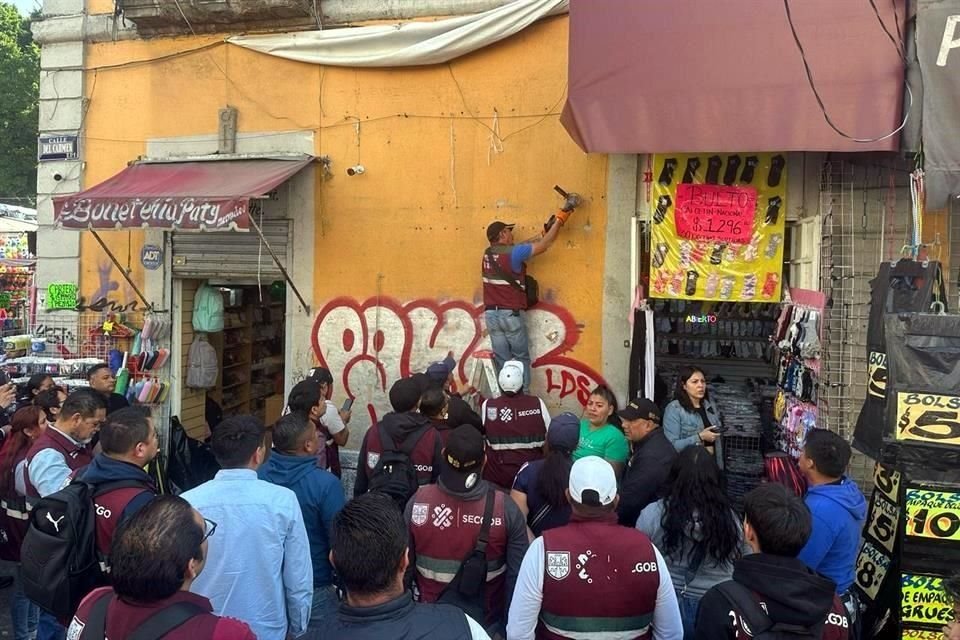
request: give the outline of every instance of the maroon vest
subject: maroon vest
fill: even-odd
[[[422,602],[431,603],[436,602],[444,588],[454,577],[468,553],[473,549],[479,535],[486,503],[486,496],[469,501],[447,493],[437,485],[429,485],[420,488],[413,498],[410,532],[416,554],[416,579]],[[504,621],[506,616],[505,604],[507,533],[504,499],[506,494],[496,491],[487,549],[487,583],[485,591],[485,605],[486,621],[481,621],[486,627]]]
[[[96,537],[98,550],[106,557],[109,553],[113,536],[121,521],[122,514],[131,500],[145,491],[150,491],[145,487],[133,487],[112,490],[95,497],[94,501],[95,509]]]
[[[543,457],[543,447],[546,436],[546,428],[540,399],[530,395],[521,394],[513,396],[504,395],[486,402],[486,414],[483,418],[487,442],[487,463],[483,474],[485,479],[503,488],[509,490],[519,469],[525,464]]]
[[[523,310],[527,308],[526,292],[513,286],[494,268],[494,260],[499,266],[501,271],[512,276],[522,287],[525,285],[526,267],[524,266],[519,273],[513,271],[510,257],[514,245],[493,245],[484,252],[482,264],[483,292],[483,302],[486,307],[501,307],[509,309]]]
[[[20,548],[28,527],[28,521],[30,508],[23,496],[18,495],[14,488],[15,484],[13,476],[19,463],[25,459],[27,450],[23,449],[11,462],[10,472],[11,476],[10,491],[8,495],[0,496],[0,527],[4,533],[0,540],[0,558],[7,561],[20,562]],[[9,437],[4,446],[13,445],[13,439]]]
[[[37,498],[41,497],[31,481],[29,474],[29,465],[33,458],[41,451],[47,449],[54,449],[62,455],[67,465],[73,472],[91,463],[93,456],[88,446],[76,444],[58,431],[52,428],[47,428],[33,443],[26,457],[27,463],[23,469],[27,496],[31,498]]]
[[[619,526],[615,515],[603,520],[581,520],[576,517],[566,526],[548,530],[543,533],[545,556],[544,560],[543,597],[537,633],[537,639],[558,639],[568,637],[576,631],[618,632],[631,638],[646,639],[651,637],[651,628],[660,580],[654,547],[648,537],[638,530]]]
[[[410,455],[411,460],[415,468],[419,484],[426,485],[434,481],[434,465],[438,462],[437,457],[441,447],[438,441],[440,437],[435,429],[430,427],[420,438]],[[362,460],[358,463],[362,465],[368,478],[372,475],[380,456],[383,452],[383,447],[380,438],[378,425],[372,425],[367,433],[367,460]],[[397,447],[402,443],[396,442]]]

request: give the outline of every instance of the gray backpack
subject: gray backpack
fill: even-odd
[[[186,384],[188,388],[197,389],[208,389],[216,387],[219,369],[216,351],[203,335],[195,337],[188,354],[188,367]]]

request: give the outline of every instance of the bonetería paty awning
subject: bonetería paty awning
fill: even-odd
[[[897,129],[903,120],[904,62],[902,58],[905,0],[785,0],[572,0],[570,5],[569,94],[561,121],[575,142],[588,152],[619,153],[773,151],[845,151],[898,150],[899,134],[871,142],[857,142],[840,135],[829,126],[809,84],[804,66],[804,57],[828,114],[837,127],[854,138],[877,139]],[[802,57],[791,31],[791,20],[805,52]]]
[[[250,230],[249,200],[265,195],[315,160],[312,156],[303,155],[284,159],[249,159],[148,163],[133,164],[104,182],[79,193],[54,198],[55,222],[63,227],[79,229],[150,228],[186,230]]]

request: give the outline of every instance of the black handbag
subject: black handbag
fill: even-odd
[[[437,602],[454,605],[483,626],[485,618],[485,588],[487,580],[487,562],[486,553],[495,500],[495,490],[490,488],[487,493],[483,519],[479,534],[473,549],[464,558],[458,571],[441,593]]]

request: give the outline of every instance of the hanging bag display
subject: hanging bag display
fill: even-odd
[[[853,447],[872,458],[878,459],[883,442],[887,380],[887,355],[885,344],[884,315],[911,312],[929,312],[932,302],[946,298],[940,262],[919,262],[911,260],[900,260],[894,263],[882,262],[877,275],[871,282],[871,298],[867,332],[868,379],[866,396],[854,430]]]
[[[885,326],[888,371],[886,417],[880,461],[909,470],[916,480],[930,482],[960,482],[960,316],[928,313],[887,315]]]

